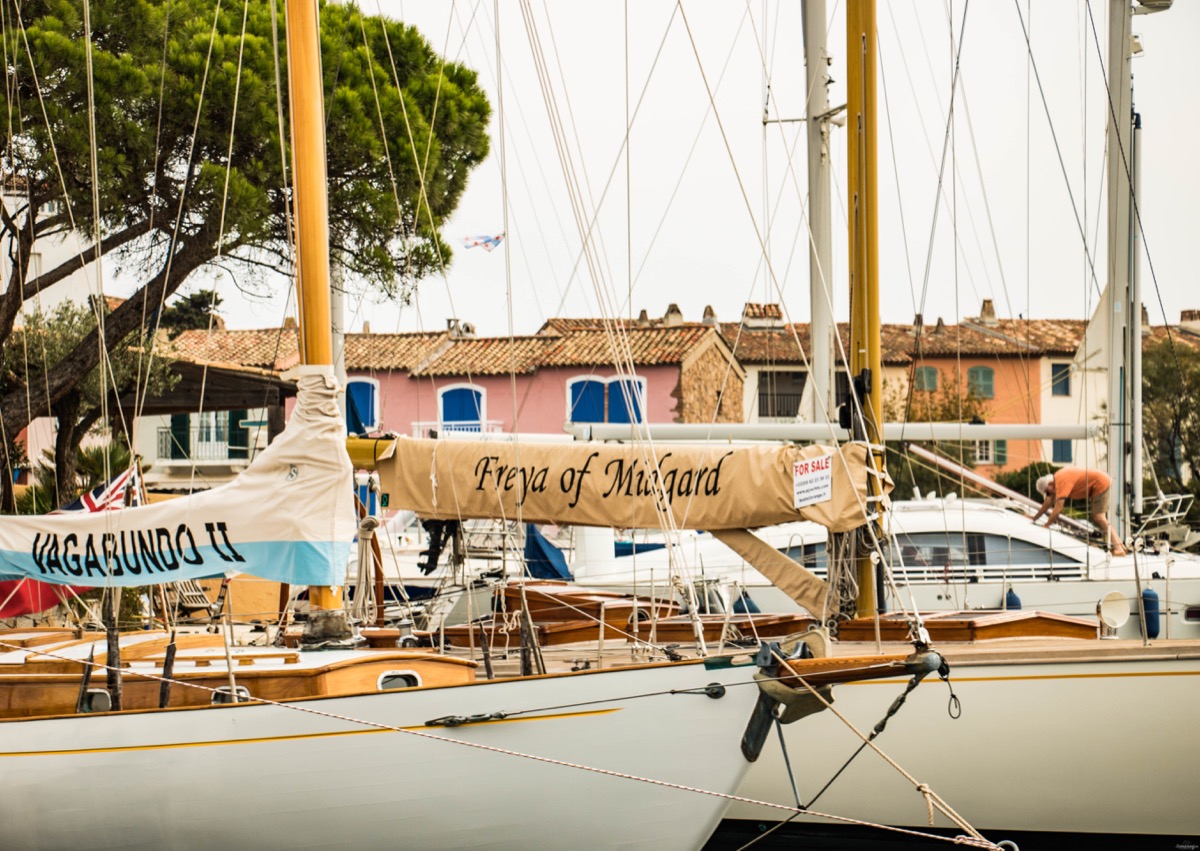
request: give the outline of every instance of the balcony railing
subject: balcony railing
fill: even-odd
[[[503,433],[503,422],[495,420],[477,420],[473,421],[441,422],[435,421],[419,421],[413,422],[412,436],[417,437],[428,437],[433,432],[439,435],[450,433]]]
[[[190,427],[185,432],[161,426],[157,431],[157,463],[169,464],[173,462],[184,463],[205,462],[250,461],[251,446],[230,444],[227,430],[222,428]],[[251,431],[250,439],[253,444],[254,435]]]
[[[794,419],[799,411],[802,397],[802,393],[784,393],[764,394],[760,391],[758,402],[758,417],[763,418],[781,418]]]

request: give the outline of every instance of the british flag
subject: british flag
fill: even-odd
[[[52,514],[79,513],[88,513],[109,510],[117,510],[125,507],[141,505],[142,501],[140,480],[136,464],[120,475],[84,494],[75,500],[49,513]]]
[[[462,242],[466,248],[481,247],[489,252],[499,245],[505,237],[505,233],[501,233],[493,236],[479,236],[465,237]]]

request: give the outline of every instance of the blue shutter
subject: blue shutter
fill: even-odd
[[[1007,462],[1007,443],[1006,439],[998,439],[994,441],[993,454],[993,463],[998,466],[1004,466]]]
[[[608,422],[613,423],[624,424],[643,421],[640,403],[640,382],[636,379],[620,379],[608,384]]]
[[[594,380],[581,380],[573,382],[570,386],[570,409],[568,418],[571,422],[580,423],[605,423],[605,386],[603,382]]]
[[[1052,452],[1052,459],[1053,463],[1072,463],[1072,441],[1068,439],[1062,440],[1057,439],[1053,441]]]
[[[460,387],[445,391],[441,396],[441,422],[445,425],[453,425],[455,431],[482,431],[482,394],[480,390],[467,387]]]
[[[376,386],[373,382],[352,380],[347,383],[346,396],[346,417],[348,431],[353,434],[360,434],[376,427],[378,423],[376,411]]]

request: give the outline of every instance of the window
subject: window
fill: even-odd
[[[1001,466],[1007,463],[1007,440],[982,440],[975,442],[975,458],[976,464]]]
[[[802,398],[807,379],[807,373],[802,371],[760,371],[758,378],[758,417],[794,419],[799,411]]]
[[[1073,459],[1072,445],[1072,441],[1068,439],[1057,439],[1052,441],[1052,463],[1071,463]]]
[[[646,392],[646,379],[619,376],[611,378],[595,376],[581,376],[568,380],[567,385],[567,420],[576,423],[613,423],[624,424],[643,421]]]
[[[984,366],[976,366],[968,369],[967,376],[968,393],[978,398],[985,399],[994,399],[994,369]]]
[[[214,705],[222,705],[236,703],[248,702],[252,700],[252,696],[248,688],[244,686],[238,685],[235,692],[231,690],[229,686],[222,686],[214,690],[210,701]]]
[[[379,382],[374,379],[350,379],[346,389],[346,417],[348,433],[361,434],[379,429],[378,404]]]
[[[608,423],[639,423],[643,421],[643,407],[645,392],[645,380],[638,378],[617,378],[610,381],[607,388]]]
[[[1071,394],[1070,375],[1071,371],[1071,364],[1061,363],[1059,364],[1051,364],[1051,391],[1053,396],[1058,396],[1069,397]]]
[[[936,392],[938,389],[938,370],[934,367],[917,367],[914,372],[914,389],[918,391]]]
[[[387,671],[380,675],[378,682],[378,690],[385,691],[416,687],[420,685],[420,678],[416,673],[409,671]]]
[[[606,382],[602,378],[587,376],[568,381],[568,421],[578,423],[602,423],[606,421],[605,405],[606,399]]]
[[[470,385],[457,385],[444,388],[439,391],[439,424],[444,430],[457,431],[480,432],[483,428],[486,401],[483,389]]]

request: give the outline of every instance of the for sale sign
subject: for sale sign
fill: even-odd
[[[793,462],[794,508],[798,509],[832,499],[832,453],[816,457]]]

